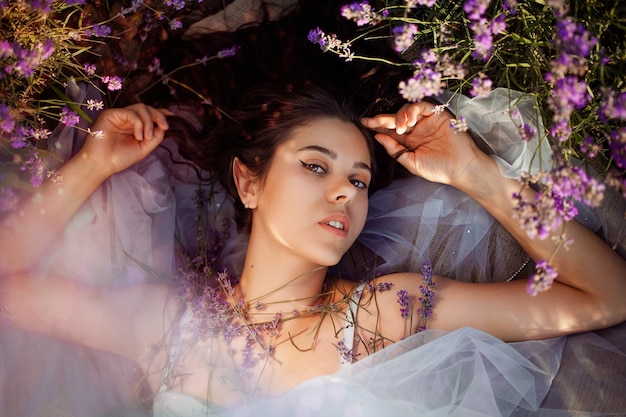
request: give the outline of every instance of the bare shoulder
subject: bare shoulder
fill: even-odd
[[[424,291],[432,291],[432,287],[424,285],[421,274],[403,273],[405,274],[393,274],[379,277],[365,283],[360,294],[356,298],[358,305],[356,312],[356,326],[363,346],[370,353],[409,336],[419,330],[425,323],[419,312],[423,307],[421,302],[428,303],[431,297]],[[352,294],[356,291],[359,284],[344,281],[339,284],[344,286],[348,293]]]

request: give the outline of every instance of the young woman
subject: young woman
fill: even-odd
[[[541,339],[610,326],[625,320],[626,262],[592,233],[574,221],[567,225],[567,237],[576,243],[556,253],[551,263],[560,274],[550,290],[530,298],[524,281],[498,284],[470,284],[432,276],[427,265],[420,274],[402,273],[378,277],[366,285],[329,277],[328,267],[336,264],[356,240],[365,223],[368,209],[368,187],[375,172],[373,146],[364,127],[376,131],[376,138],[407,170],[428,180],[453,186],[475,199],[509,231],[535,261],[552,256],[553,240],[531,240],[511,215],[519,182],[502,177],[495,161],[478,149],[467,133],[456,133],[449,125],[450,115],[425,102],[404,106],[396,113],[358,120],[328,93],[311,88],[300,90],[263,89],[248,97],[237,121],[214,138],[220,150],[213,162],[225,188],[234,195],[241,226],[249,230],[249,243],[240,276],[234,279],[222,273],[195,298],[176,296],[169,285],[143,283],[111,289],[89,286],[57,276],[40,276],[34,267],[86,199],[108,178],[147,157],[162,142],[168,127],[168,112],[140,104],[104,111],[90,130],[103,132],[104,138],[88,137],[82,149],[58,171],[63,182],[45,184],[40,192],[3,221],[0,231],[1,261],[0,303],[10,315],[10,325],[127,357],[139,365],[154,395],[154,416],[270,411],[279,416],[318,412],[372,415],[423,412],[505,414],[526,403],[552,375],[546,375],[530,361],[537,351],[553,348],[553,342],[523,345],[517,350],[501,342]],[[453,331],[428,344],[434,333],[422,329]],[[367,363],[358,373],[344,362]],[[396,398],[396,387],[405,387],[404,397]],[[533,190],[524,190],[525,198],[533,199]]]

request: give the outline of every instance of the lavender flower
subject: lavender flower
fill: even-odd
[[[467,15],[468,19],[475,21],[480,20],[484,15],[486,11],[489,4],[489,0],[468,0],[463,4],[463,8]]]
[[[325,33],[318,27],[315,29],[313,29],[309,31],[307,38],[309,42],[316,44],[322,48],[326,47]]]
[[[85,63],[84,66],[85,71],[88,76],[95,74],[97,68],[95,64],[87,63]]]
[[[418,310],[418,314],[421,319],[421,324],[418,330],[425,330],[427,320],[432,316],[433,306],[432,300],[433,300],[435,294],[433,290],[435,284],[432,279],[432,265],[428,262],[424,262],[421,266],[422,285],[419,288],[421,295],[418,300],[420,304],[420,308]]]
[[[42,160],[36,148],[31,147],[29,155],[23,160],[21,162],[19,169],[30,174],[30,178],[29,181],[32,186],[38,187],[42,184],[44,175],[44,165]]]
[[[118,76],[104,76],[102,79],[103,83],[108,85],[107,86],[108,90],[113,91],[120,90],[122,87],[122,81],[120,77]]]
[[[470,91],[470,95],[473,97],[488,97],[491,91],[493,83],[482,71],[479,75],[472,80],[472,88]]]
[[[15,126],[15,120],[9,107],[5,103],[0,103],[0,131],[6,133],[10,133],[14,130]]]
[[[94,24],[90,30],[89,29],[85,31],[85,32],[87,36],[100,37],[106,37],[110,35],[112,31],[110,27],[105,25],[98,24]]]
[[[240,48],[239,44],[234,46],[221,50],[218,52],[217,57],[221,59],[234,56],[236,55]]]
[[[176,10],[182,10],[185,6],[185,1],[183,0],[166,0],[165,3],[168,7],[172,7]]]
[[[326,52],[330,51],[336,53],[339,57],[343,58],[347,61],[351,61],[354,57],[354,54],[351,50],[351,46],[349,42],[343,42],[334,34],[325,34],[319,27],[308,32],[308,40],[313,43],[319,45],[322,51]]]
[[[397,297],[398,297],[397,301],[400,305],[400,309],[401,317],[405,319],[409,318],[410,314],[410,310],[409,306],[410,302],[409,296],[407,290],[404,290],[404,289],[397,292]]]
[[[578,213],[574,201],[581,201],[592,207],[598,206],[602,201],[605,189],[605,185],[594,178],[587,175],[583,168],[563,163],[545,175],[545,181],[544,188],[538,193],[533,201],[525,201],[518,193],[513,196],[517,201],[513,215],[520,220],[521,225],[530,238],[544,239],[549,236],[550,232],[556,230],[565,221],[572,220]]]
[[[400,94],[407,100],[413,102],[421,101],[424,97],[429,97],[441,94],[443,91],[444,84],[441,80],[442,78],[442,74],[430,68],[424,68],[415,72],[414,76],[405,81],[401,81],[398,86]]]
[[[405,51],[412,45],[414,41],[414,37],[418,32],[418,28],[415,24],[410,23],[394,27],[392,31],[394,35],[394,48],[397,52],[401,53]]]
[[[70,110],[66,107],[63,107],[60,116],[60,123],[61,123],[68,127],[71,127],[79,123],[80,119],[80,117],[74,112]]]
[[[336,346],[337,350],[340,354],[341,357],[345,363],[353,363],[354,361],[355,356],[353,350],[353,349],[348,348],[345,344],[343,340],[340,340],[337,344]]]
[[[437,0],[406,0],[406,8],[409,9],[415,8],[418,5],[425,6],[431,8],[436,4]]]
[[[450,126],[454,129],[456,133],[459,133],[467,131],[469,127],[466,120],[463,116],[461,116],[455,119],[450,119]]]
[[[597,155],[601,148],[599,144],[595,143],[595,139],[593,137],[587,136],[579,146],[580,151],[588,157],[593,159]]]
[[[182,22],[181,21],[176,19],[172,19],[169,23],[170,29],[173,30],[177,30],[182,28],[183,26]]]
[[[105,104],[101,101],[97,101],[93,99],[88,99],[86,103],[86,105],[87,109],[91,111],[95,110],[98,111],[103,109]]]
[[[602,98],[599,111],[599,114],[603,121],[607,121],[610,119],[626,120],[626,92],[618,93],[610,89],[604,89],[602,92]]]
[[[536,263],[536,270],[534,274],[529,278],[529,282],[527,288],[527,292],[532,296],[536,296],[540,292],[550,289],[554,280],[559,274],[551,267],[547,261],[542,260]]]
[[[130,6],[122,9],[121,14],[123,16],[132,13],[136,12],[143,3],[143,0],[132,0]]]
[[[49,58],[53,53],[55,49],[54,44],[51,40],[46,40],[48,41],[36,43],[32,50],[26,49],[17,43],[10,43],[5,41],[0,44],[0,58],[13,58],[12,64],[5,66],[4,70],[7,74],[15,72],[17,74],[26,77],[31,76],[36,68],[45,60]]]
[[[369,24],[375,24],[381,21],[381,17],[379,14],[372,10],[372,8],[368,1],[363,1],[361,2],[355,2],[345,5],[341,7],[341,15],[349,20],[353,20],[359,26],[363,26]]]
[[[380,292],[386,291],[391,289],[393,285],[392,283],[388,282],[380,282],[375,285],[371,283],[367,285],[367,288],[370,293],[373,293],[377,291]]]
[[[504,11],[508,12],[514,16],[517,12],[517,0],[504,0],[502,3],[502,7]]]

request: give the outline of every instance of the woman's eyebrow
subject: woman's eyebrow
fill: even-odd
[[[316,145],[310,145],[301,148],[297,150],[297,152],[308,151],[312,150],[319,152],[328,156],[333,160],[337,158],[337,153],[329,149],[322,146]],[[354,167],[355,168],[363,169],[371,172],[370,166],[364,162],[355,162]]]

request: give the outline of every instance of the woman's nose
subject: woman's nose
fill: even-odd
[[[330,187],[329,193],[328,197],[331,202],[347,202],[351,201],[354,197],[356,190],[355,186],[346,178],[342,178],[334,181]]]

